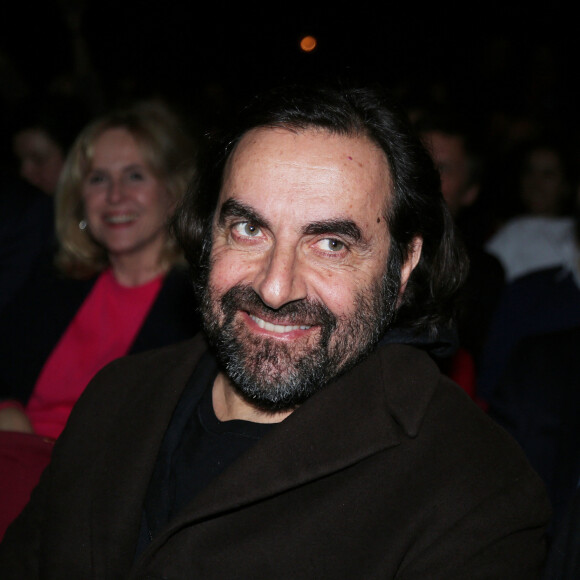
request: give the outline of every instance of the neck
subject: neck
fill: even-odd
[[[152,280],[165,272],[169,269],[169,265],[157,260],[149,262],[141,260],[132,260],[126,257],[120,258],[114,256],[110,256],[111,269],[114,277],[121,286],[132,287],[142,285]]]
[[[227,377],[221,371],[216,378],[213,385],[212,396],[213,405],[216,416],[220,421],[236,420],[243,420],[258,423],[279,423],[289,416],[292,412],[292,410],[276,412],[267,412],[257,409],[247,401],[236,391]]]

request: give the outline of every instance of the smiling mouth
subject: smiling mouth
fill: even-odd
[[[250,318],[261,328],[268,331],[282,334],[298,330],[307,330],[312,327],[308,325],[281,325],[273,324],[269,322],[263,320],[254,315],[249,314]]]
[[[108,223],[115,224],[123,224],[133,222],[138,218],[137,214],[122,214],[118,215],[111,215],[105,216],[104,221]]]

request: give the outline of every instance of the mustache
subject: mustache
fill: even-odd
[[[221,305],[227,320],[232,320],[236,312],[242,310],[261,318],[274,322],[289,324],[313,326],[322,326],[330,330],[335,329],[337,322],[336,316],[324,305],[320,302],[307,298],[287,303],[277,309],[270,308],[249,285],[236,285],[227,291],[221,298]]]

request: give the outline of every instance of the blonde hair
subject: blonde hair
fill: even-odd
[[[129,132],[135,140],[146,163],[157,179],[163,182],[175,206],[181,200],[194,173],[194,148],[191,138],[181,127],[178,118],[161,103],[156,101],[141,102],[127,109],[112,112],[93,121],[77,137],[67,157],[60,177],[56,195],[56,231],[59,245],[55,259],[57,268],[68,276],[75,278],[88,278],[108,267],[109,261],[106,249],[94,241],[88,232],[80,229],[79,224],[84,218],[82,195],[83,182],[92,166],[95,142],[106,130],[122,128]],[[176,241],[168,230],[166,242],[161,258],[162,262],[172,265],[182,259],[182,253]]]

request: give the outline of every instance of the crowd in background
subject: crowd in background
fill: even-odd
[[[521,108],[500,98],[486,109],[471,106],[466,93],[453,93],[453,83],[437,82],[418,84],[398,82],[391,88],[427,146],[441,175],[443,193],[470,255],[471,271],[459,309],[455,354],[438,361],[442,370],[453,377],[472,399],[515,436],[546,483],[554,507],[553,536],[566,518],[580,478],[580,423],[578,419],[580,384],[580,266],[578,246],[580,238],[580,127],[556,106],[565,101],[556,78],[547,80],[533,68],[527,81],[538,89]],[[72,273],[70,264],[48,283],[46,274],[68,238],[54,227],[55,205],[61,213],[72,163],[79,163],[79,138],[96,119],[106,119],[112,110],[140,107],[140,115],[157,115],[161,109],[177,140],[192,146],[180,164],[190,163],[193,172],[195,141],[228,123],[228,111],[235,107],[235,98],[216,90],[214,103],[206,86],[202,89],[207,112],[161,94],[108,94],[85,59],[67,83],[56,83],[39,94],[25,91],[17,100],[4,95],[0,168],[0,341],[3,345],[0,360],[2,398],[16,397],[32,419],[35,411],[26,406],[38,396],[40,370],[61,336],[46,345],[33,376],[27,376],[25,394],[17,392],[14,367],[18,352],[23,353],[15,329],[19,320],[25,345],[39,338],[35,325],[41,318],[51,325],[47,294],[65,292],[62,276],[91,281],[74,299],[79,307],[100,275],[116,263],[107,255],[108,245],[92,230],[89,235],[106,251],[97,268],[94,258],[88,271]],[[142,154],[141,129],[134,131],[127,123],[110,120],[83,145],[89,151],[79,179],[86,179],[100,137],[116,130],[136,141]],[[87,236],[85,216],[73,214],[76,236]],[[198,327],[194,314],[190,327],[176,329],[175,340],[194,334]],[[116,354],[133,353],[136,328]],[[160,269],[165,273],[176,270],[179,259],[176,255]],[[56,334],[68,328],[76,309],[72,310]],[[157,287],[143,308],[147,311],[160,291]],[[144,163],[160,179],[155,163],[148,159]],[[143,343],[140,349],[165,343],[161,340]],[[186,292],[177,282],[179,299],[183,301]],[[44,434],[55,437],[60,433],[61,426]],[[31,373],[30,360],[19,362]],[[73,351],[65,349],[56,364]],[[82,37],[75,48],[83,55]],[[184,190],[182,185],[170,208]]]

